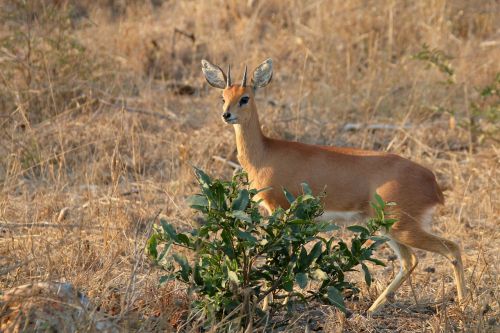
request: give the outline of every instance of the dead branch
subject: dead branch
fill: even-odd
[[[213,159],[224,163],[230,166],[236,170],[242,168],[241,165],[240,165],[236,163],[226,159],[220,156],[215,155],[211,157],[213,158]]]

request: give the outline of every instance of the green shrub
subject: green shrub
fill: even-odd
[[[467,105],[465,114],[461,115],[457,124],[469,132],[469,150],[473,152],[475,144],[481,144],[490,140],[494,143],[500,142],[500,132],[498,124],[500,119],[500,73],[496,73],[494,77],[490,83],[483,87],[474,87],[478,93]],[[450,62],[454,58],[440,49],[430,49],[428,45],[424,44],[419,52],[413,55],[413,59],[421,61],[426,64],[427,69],[433,67],[437,68],[446,78],[445,82],[447,87],[457,86],[455,79],[455,71]],[[447,107],[444,103],[434,107],[437,111],[446,112],[455,117],[459,116],[455,109]],[[466,99],[470,97],[467,94]]]
[[[447,83],[451,84],[455,84],[455,72],[449,61],[453,59],[453,57],[443,51],[436,48],[431,50],[427,44],[423,44],[422,48],[420,51],[413,55],[413,59],[422,61],[427,64],[427,69],[431,67],[435,67],[442,73],[446,75],[447,79]]]
[[[181,281],[187,285],[189,291],[195,293],[193,307],[201,311],[206,325],[237,320],[237,326],[248,325],[263,314],[255,305],[272,293],[275,299],[286,298],[285,302],[272,302],[271,307],[275,310],[285,303],[290,305],[298,301],[318,300],[333,305],[346,312],[342,292],[348,289],[357,291],[355,284],[345,279],[345,272],[354,271],[360,266],[364,273],[366,283],[370,286],[371,278],[366,262],[370,261],[378,266],[384,263],[372,257],[373,251],[387,239],[373,235],[382,228],[388,229],[396,220],[386,218],[384,211],[387,204],[378,196],[372,205],[376,213],[375,217],[369,220],[366,226],[352,226],[347,228],[354,233],[350,245],[336,237],[326,238],[323,233],[340,229],[332,222],[319,222],[314,220],[323,213],[321,196],[315,198],[307,184],[302,184],[303,194],[295,198],[285,189],[284,194],[291,206],[287,209],[279,208],[270,216],[262,216],[258,210],[259,202],[253,199],[261,190],[251,189],[245,173],[236,174],[231,181],[213,180],[201,170],[195,169],[202,192],[190,198],[190,206],[203,214],[204,224],[198,228],[184,233],[176,231],[173,226],[162,219],[147,242],[147,250],[154,263],[168,273],[160,278],[161,283],[171,280]]]
[[[470,103],[471,114],[469,119],[466,123],[464,127],[467,126],[473,134],[473,141],[476,142],[481,143],[489,139],[496,143],[500,143],[500,126],[497,125],[500,123],[500,72],[496,74],[491,83],[479,89],[479,97]]]

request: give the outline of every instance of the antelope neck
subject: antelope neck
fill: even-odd
[[[250,120],[245,124],[235,124],[234,126],[236,137],[236,142],[238,153],[238,160],[245,170],[249,171],[257,168],[263,158],[265,147],[265,138],[261,131],[260,124],[256,110],[252,110]]]

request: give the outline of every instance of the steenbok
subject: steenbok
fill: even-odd
[[[367,217],[372,214],[370,202],[376,192],[386,201],[397,203],[392,212],[397,220],[387,235],[390,239],[388,243],[400,259],[401,269],[394,279],[375,301],[367,312],[372,313],[380,309],[387,300],[388,295],[396,291],[410,275],[417,265],[417,259],[412,250],[416,248],[438,253],[444,256],[452,263],[459,300],[463,300],[465,293],[464,272],[459,246],[454,242],[429,233],[426,228],[430,223],[436,205],[444,203],[444,198],[433,173],[428,169],[400,156],[388,153],[336,147],[312,145],[269,138],[262,134],[254,96],[257,89],[265,87],[272,80],[272,59],[267,59],[255,69],[250,83],[248,83],[246,66],[241,84],[232,84],[230,66],[226,75],[221,68],[202,59],[202,70],[209,84],[222,90],[223,104],[222,120],[234,126],[239,161],[248,174],[253,186],[257,188],[271,187],[271,190],[259,193],[259,198],[270,213],[279,206],[287,208],[288,204],[280,189],[285,188],[297,195],[300,191],[300,184],[306,182],[316,194],[327,188],[324,203],[325,214],[331,217],[341,217],[351,219],[355,217]]]

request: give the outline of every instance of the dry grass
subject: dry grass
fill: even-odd
[[[289,331],[302,331],[309,316],[311,328],[331,332],[495,331],[499,329],[499,215],[500,179],[498,138],[484,138],[469,131],[470,102],[498,104],[498,100],[481,101],[477,88],[489,84],[500,70],[500,7],[496,1],[434,0],[411,2],[389,1],[274,1],[164,1],[110,1],[100,7],[89,1],[33,1],[21,9],[23,1],[0,1],[0,80],[0,290],[38,281],[66,281],[88,296],[95,310],[108,315],[116,330],[155,331],[179,329],[187,301],[181,285],[158,286],[158,272],[152,269],[142,250],[149,232],[159,214],[186,230],[196,223],[184,200],[195,188],[191,165],[196,165],[217,177],[229,177],[232,168],[211,158],[214,154],[235,161],[235,147],[232,130],[219,120],[219,94],[204,83],[200,68],[201,57],[241,70],[246,62],[250,68],[269,56],[276,62],[273,83],[257,97],[264,131],[271,136],[312,143],[344,145],[395,152],[432,168],[446,189],[446,204],[434,221],[433,231],[461,243],[470,295],[464,310],[452,302],[455,292],[450,265],[440,256],[419,252],[420,263],[412,277],[413,293],[408,282],[396,293],[395,300],[373,319],[364,318],[365,311],[397,270],[392,263],[374,273],[376,284],[348,303],[355,314],[347,319],[328,306],[304,311]],[[448,78],[436,68],[411,58],[426,44],[453,56],[454,84],[442,83]],[[342,131],[345,123],[408,125],[412,128]],[[500,126],[478,119],[480,129]],[[384,248],[379,256],[388,258],[391,252]]]

